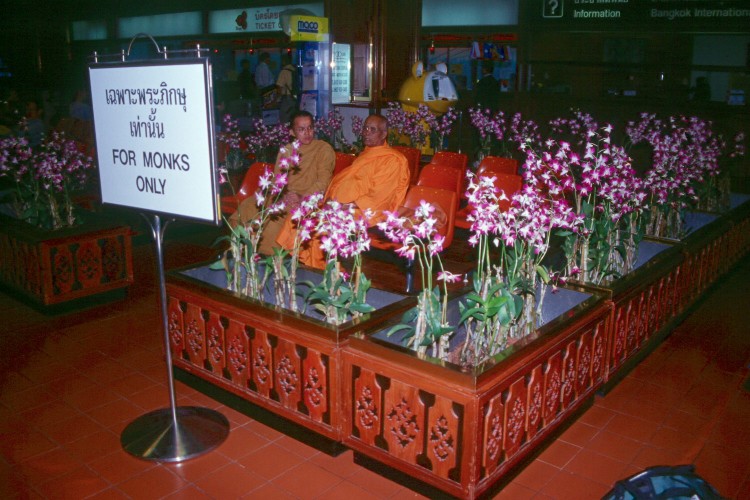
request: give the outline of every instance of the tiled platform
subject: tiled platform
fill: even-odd
[[[126,300],[84,311],[54,316],[43,315],[6,294],[0,294],[0,498],[138,498],[261,498],[265,499],[300,498],[345,499],[433,497],[435,492],[412,490],[411,485],[392,481],[354,462],[351,450],[333,457],[253,418],[225,406],[180,382],[176,385],[179,404],[218,408],[231,422],[230,438],[213,452],[181,464],[159,464],[137,460],[121,450],[119,434],[132,419],[168,404],[166,376],[150,246],[145,243],[135,248],[136,283]],[[599,499],[615,481],[652,465],[690,463],[727,498],[750,499],[750,392],[745,388],[750,360],[750,327],[746,316],[750,306],[750,259],[746,258],[676,330],[666,341],[606,396],[598,397],[591,408],[494,497],[516,499],[536,498]],[[178,243],[166,246],[167,266],[199,260],[211,253],[201,244]]]

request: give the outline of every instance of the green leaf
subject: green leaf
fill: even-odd
[[[217,260],[208,265],[209,269],[214,270],[225,270],[224,262],[221,260]]]
[[[478,320],[482,321],[484,317],[483,311],[484,309],[479,307],[470,308],[465,310],[461,316],[459,320],[459,324],[463,324],[470,316]]]
[[[374,311],[375,309],[374,307],[368,304],[364,303],[353,303],[350,307],[351,310],[361,313],[366,313]]]
[[[415,328],[411,325],[405,324],[398,324],[393,327],[388,331],[386,335],[389,337],[393,335],[394,333],[405,330],[409,330],[413,332]]]
[[[545,284],[550,282],[550,278],[547,269],[541,265],[537,265],[536,267],[536,271],[537,273]]]

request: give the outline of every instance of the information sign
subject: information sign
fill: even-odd
[[[97,154],[103,203],[135,208],[151,212],[216,224],[220,223],[215,166],[215,144],[210,64],[207,59],[192,59],[96,64],[89,65],[89,73]]]
[[[349,103],[351,100],[351,93],[350,78],[351,64],[350,45],[335,43],[332,47],[332,104],[338,104]]]

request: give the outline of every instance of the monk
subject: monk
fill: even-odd
[[[407,160],[401,153],[387,145],[386,141],[388,134],[387,120],[381,115],[371,115],[365,120],[362,132],[365,149],[350,166],[337,174],[332,180],[325,194],[325,200],[335,200],[344,204],[353,203],[360,212],[370,209],[372,213],[367,225],[372,226],[384,219],[383,211],[394,211],[400,206],[404,199],[409,186],[410,174]],[[313,240],[300,251],[300,260],[303,264],[320,269],[325,269],[325,257],[318,241]],[[287,220],[277,240],[280,245],[288,250],[293,248],[296,230],[291,220]]]
[[[276,244],[276,239],[284,224],[285,214],[291,213],[299,204],[304,197],[317,192],[325,192],[331,179],[335,163],[335,153],[333,149],[327,142],[315,139],[314,118],[311,113],[304,111],[298,111],[293,116],[290,123],[291,133],[299,143],[300,165],[289,170],[288,182],[284,196],[284,201],[287,208],[285,212],[269,220],[263,231],[258,251],[263,254],[271,255]],[[230,217],[229,222],[233,227],[240,222],[245,223],[257,215],[258,211],[255,197],[251,196],[241,202],[236,212]],[[284,148],[286,152],[280,152],[276,161],[275,174],[279,174],[279,164],[281,159],[292,154],[292,145],[290,144]]]

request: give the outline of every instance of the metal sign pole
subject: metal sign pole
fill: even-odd
[[[229,423],[223,415],[211,409],[190,406],[180,407],[176,404],[171,346],[168,323],[168,308],[163,257],[164,228],[159,214],[191,217],[219,224],[215,172],[211,169],[209,192],[204,187],[206,177],[193,177],[192,173],[200,170],[186,168],[180,172],[188,180],[171,177],[169,196],[165,188],[167,180],[144,174],[132,179],[133,168],[122,170],[122,166],[138,166],[139,150],[143,155],[143,166],[154,160],[142,145],[146,141],[174,142],[174,138],[165,132],[170,123],[190,117],[194,119],[206,119],[205,123],[196,123],[196,128],[203,137],[193,136],[193,140],[207,139],[206,148],[193,150],[197,158],[206,153],[211,167],[214,163],[214,132],[209,60],[201,55],[206,49],[184,50],[168,52],[166,46],[162,51],[151,35],[139,33],[131,40],[127,51],[103,56],[94,52],[94,62],[89,71],[93,97],[95,88],[97,98],[94,102],[94,122],[98,150],[112,150],[112,159],[100,154],[99,165],[103,203],[112,203],[127,207],[145,209],[152,216],[143,215],[150,225],[154,242],[170,405],[137,418],[126,427],[121,435],[121,446],[130,454],[145,460],[178,462],[198,456],[219,446],[228,437]],[[134,41],[142,36],[149,39],[164,62],[128,62]],[[192,105],[188,106],[186,88],[171,88],[167,81],[186,75],[193,78],[193,86],[188,86]],[[179,194],[190,190],[202,202],[187,205]],[[150,87],[135,88],[130,84],[137,79],[152,83]],[[186,55],[187,62],[167,61],[169,55]],[[158,203],[144,201],[143,193],[159,196]],[[123,182],[134,181],[130,190],[124,188]],[[179,159],[188,167],[186,151]],[[148,119],[140,120],[147,113]]]
[[[226,439],[229,431],[229,424],[226,418],[220,413],[207,408],[189,406],[177,407],[176,403],[168,325],[166,285],[163,258],[163,235],[169,220],[162,227],[159,215],[153,215],[153,220],[149,220],[154,240],[160,297],[163,336],[167,367],[170,407],[156,410],[141,416],[128,425],[121,434],[121,443],[125,451],[141,459],[168,462],[178,462],[196,457],[217,447]]]

